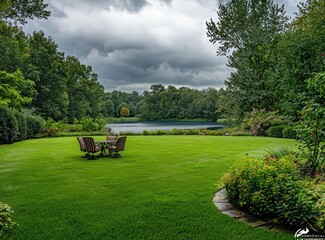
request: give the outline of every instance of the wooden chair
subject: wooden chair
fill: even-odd
[[[117,140],[118,138],[118,136],[116,135],[107,135],[106,138],[108,141],[113,140]],[[108,143],[108,147],[111,146],[116,146],[116,143]]]
[[[125,147],[126,139],[128,137],[121,137],[119,138],[118,139],[116,145],[108,146],[108,148],[110,156],[117,157],[115,158],[120,157],[122,156],[118,153],[121,151],[124,151]],[[112,155],[113,154],[115,155]]]
[[[94,139],[91,137],[84,137],[82,138],[85,146],[85,150],[89,155],[88,159],[96,159],[99,158],[94,155],[97,152],[101,151],[101,147],[95,145]]]
[[[80,151],[85,152],[86,152],[85,155],[81,157],[83,158],[87,158],[86,157],[88,158],[90,156],[88,152],[87,154],[84,142],[82,137],[77,137],[77,139],[79,143]]]

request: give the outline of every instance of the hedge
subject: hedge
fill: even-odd
[[[271,137],[279,138],[283,138],[283,131],[285,128],[285,126],[271,126],[268,130],[268,136]]]
[[[297,139],[297,133],[295,129],[293,128],[295,127],[285,127],[287,128],[283,129],[283,137],[286,138],[293,139]]]
[[[18,125],[17,120],[12,109],[5,107],[0,107],[0,143],[8,144],[14,142],[17,136],[18,129]]]

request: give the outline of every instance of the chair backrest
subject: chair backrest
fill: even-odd
[[[117,140],[118,136],[116,135],[107,135],[106,139],[107,137],[107,140]]]
[[[82,137],[77,137],[78,143],[79,141],[80,150],[82,151],[86,151],[84,142]]]
[[[95,140],[91,137],[83,137],[83,141],[85,145],[85,151],[88,152],[96,152],[96,147],[94,141]]]
[[[125,147],[126,138],[128,137],[121,137],[119,138],[118,138],[116,146],[116,150],[119,151],[123,151]]]

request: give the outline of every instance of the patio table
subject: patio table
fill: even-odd
[[[104,140],[100,141],[95,141],[95,144],[98,144],[101,148],[100,154],[98,156],[100,157],[109,156],[108,149],[107,151],[107,146],[110,144],[115,143],[118,141],[116,140]]]

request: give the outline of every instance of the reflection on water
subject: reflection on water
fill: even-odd
[[[222,128],[225,126],[223,125],[212,122],[188,122],[166,121],[145,121],[143,122],[134,122],[114,123],[110,123],[106,124],[107,128],[111,128],[114,133],[127,132],[132,132],[139,133],[145,130],[169,130],[177,128],[178,129],[217,129]]]

